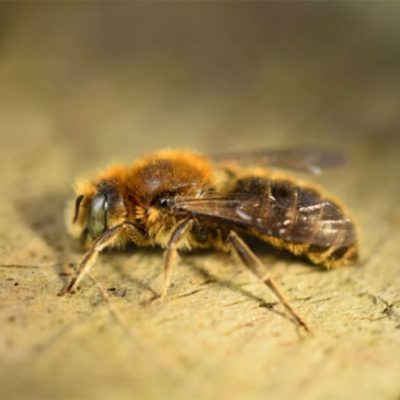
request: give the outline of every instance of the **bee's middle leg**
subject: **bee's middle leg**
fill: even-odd
[[[185,219],[176,226],[171,235],[168,243],[164,258],[164,273],[163,284],[160,297],[163,298],[166,296],[168,289],[170,285],[170,277],[171,279],[173,261],[177,253],[177,249],[180,242],[187,232],[192,228],[193,224],[193,219]]]

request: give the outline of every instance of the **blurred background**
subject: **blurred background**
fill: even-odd
[[[44,157],[56,164],[65,163],[72,176],[88,165],[101,165],[114,159],[129,161],[150,150],[162,147],[183,147],[206,151],[218,149],[323,143],[346,149],[346,141],[356,135],[376,146],[381,140],[397,140],[399,129],[399,66],[400,5],[396,2],[255,2],[251,3],[233,2],[140,2],[134,3],[36,2],[30,3],[1,3],[0,8],[0,127],[3,165],[23,157],[30,167],[38,168]]]
[[[400,65],[400,2],[303,2],[46,2],[0,2],[0,175],[2,194],[0,215],[0,398],[160,398],[165,397],[188,398],[305,398],[399,398],[399,368],[400,284],[398,242],[399,233]],[[105,296],[89,278],[73,301],[56,296],[82,253],[67,237],[62,217],[73,180],[116,160],[130,163],[140,156],[158,148],[188,148],[204,152],[286,146],[327,146],[347,153],[351,164],[320,178],[325,186],[352,209],[363,239],[361,268],[334,270],[326,274],[299,261],[280,257],[278,252],[267,253],[263,259],[313,328],[320,331],[319,341],[301,341],[289,321],[253,297],[234,290],[235,284],[203,284],[206,274],[228,280],[240,273],[236,265],[216,256],[194,258],[199,266],[177,268],[170,303],[145,306],[151,288],[157,288],[162,253],[111,254],[100,259],[93,273],[104,287],[117,289]],[[264,289],[254,285],[247,289],[271,301]],[[199,272],[204,265],[210,267],[207,273]]]

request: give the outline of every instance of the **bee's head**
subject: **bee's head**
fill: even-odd
[[[95,188],[85,194],[78,194],[73,205],[71,205],[67,223],[72,236],[79,237],[84,241],[88,238],[95,239],[109,229],[121,223],[125,220],[127,212],[122,195],[116,186],[106,182],[100,182]]]

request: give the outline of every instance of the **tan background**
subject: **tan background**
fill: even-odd
[[[366,399],[400,399],[400,226],[399,191],[400,9],[397,3],[135,3],[44,3],[0,4],[0,173],[1,181],[0,224],[0,398],[105,398]],[[129,162],[152,149],[183,147],[203,151],[281,146],[322,145],[345,151],[352,162],[343,169],[325,174],[318,182],[345,201],[357,220],[362,237],[362,260],[359,266],[326,272],[268,248],[256,249],[275,278],[284,287],[293,304],[317,333],[314,338],[304,337],[285,316],[273,296],[230,259],[217,253],[186,255],[177,267],[168,301],[148,301],[159,290],[162,252],[141,250],[104,254],[78,294],[71,299],[56,297],[82,252],[66,235],[63,220],[64,207],[73,179],[116,160]]]

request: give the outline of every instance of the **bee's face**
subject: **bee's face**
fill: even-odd
[[[102,184],[97,187],[95,192],[89,195],[80,195],[75,199],[74,215],[69,229],[73,236],[80,237],[85,241],[88,236],[94,240],[106,231],[124,221],[127,213],[123,198],[118,190],[108,185]]]

